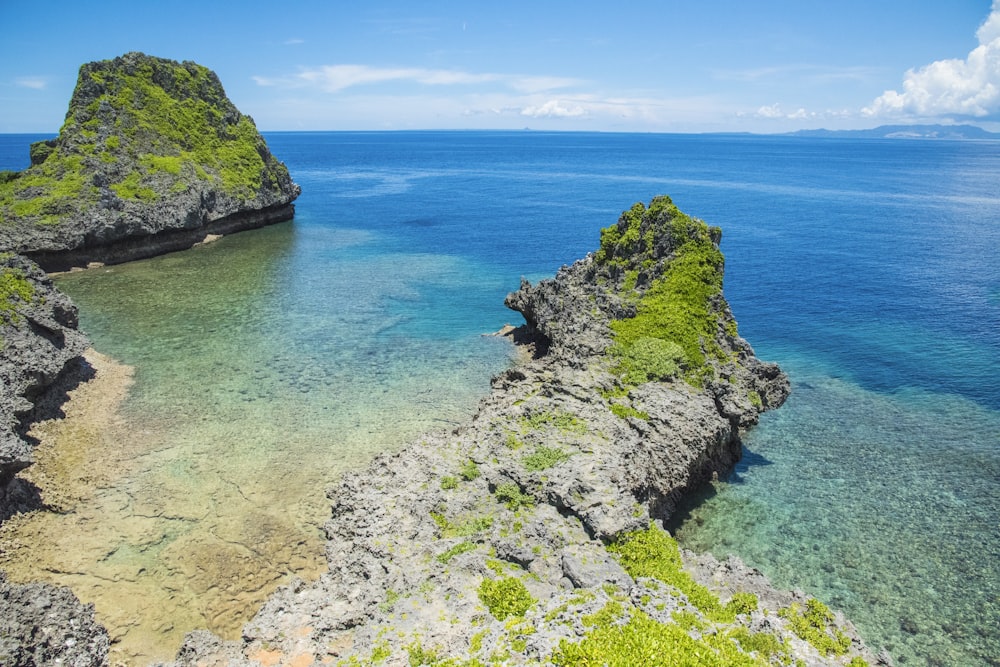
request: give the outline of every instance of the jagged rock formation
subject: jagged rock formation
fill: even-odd
[[[222,234],[290,219],[294,213],[292,202],[300,193],[283,164],[273,157],[250,117],[243,114],[229,101],[216,74],[193,62],[180,63],[131,52],[116,59],[83,64],[59,138],[31,146],[31,166],[23,172],[0,172],[0,249],[26,255],[48,270],[60,270],[93,262],[117,263],[193,246],[210,234]]]
[[[764,410],[781,405],[789,390],[787,378],[776,366],[759,361],[741,337],[721,292],[722,265],[718,231],[679,212],[667,198],[656,198],[648,208],[639,203],[602,234],[601,250],[537,285],[525,284],[507,300],[528,322],[514,334],[523,358],[497,378],[472,421],[452,432],[427,435],[396,454],[383,456],[329,490],[333,514],[326,526],[328,571],[317,582],[296,584],[277,591],[243,631],[242,640],[228,642],[203,631],[190,634],[174,665],[425,664],[472,665],[496,664],[735,665],[789,664],[795,658],[808,665],[885,664],[869,653],[850,625],[814,600],[773,589],[760,574],[735,561],[719,563],[708,557],[683,556],[657,523],[669,516],[685,491],[728,469],[740,454],[740,435]]]
[[[12,511],[7,504],[6,486],[12,477],[32,462],[31,446],[24,436],[38,408],[53,407],[45,405],[49,392],[59,392],[63,380],[68,380],[70,375],[84,373],[81,356],[89,345],[86,336],[78,330],[77,308],[67,297],[56,289],[49,278],[32,262],[11,253],[0,253],[0,379],[2,383],[0,390],[0,521]]]
[[[45,665],[64,665],[68,667],[101,667],[106,665],[110,642],[107,631],[95,621],[93,605],[84,605],[66,588],[40,584],[12,584],[0,572],[0,663],[6,667],[33,667]]]
[[[36,488],[14,476],[33,462],[32,443],[25,433],[33,421],[53,415],[70,385],[86,378],[88,368],[81,356],[90,343],[77,328],[77,309],[70,299],[57,290],[37,265],[12,253],[0,253],[0,426],[0,523],[18,512],[37,509],[43,504]],[[95,622],[93,605],[84,606],[68,589],[44,584],[11,584],[0,571],[0,664],[16,667],[57,664],[84,667],[106,665],[110,639],[105,629]]]

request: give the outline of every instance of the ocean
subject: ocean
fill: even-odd
[[[792,378],[792,398],[745,436],[744,458],[734,471],[688,504],[670,526],[685,547],[741,557],[783,587],[799,588],[844,611],[873,647],[883,647],[902,665],[999,665],[1000,651],[1000,143],[711,135],[427,131],[405,132],[265,133],[270,146],[303,188],[294,222],[232,236],[184,253],[58,277],[56,283],[80,305],[82,326],[102,353],[136,367],[136,383],[124,408],[137,459],[74,514],[51,522],[54,535],[82,535],[73,567],[41,564],[40,575],[70,585],[118,628],[118,638],[136,657],[170,657],[186,630],[207,626],[235,637],[251,602],[294,575],[313,576],[322,568],[321,527],[329,508],[323,490],[340,474],[431,429],[452,427],[470,414],[512,352],[506,340],[486,335],[521,319],[502,304],[523,277],[538,281],[597,248],[600,231],[634,203],[667,193],[683,211],[723,228],[725,292],[741,329],[762,359],[779,362]],[[0,135],[0,170],[25,168],[31,135]]]

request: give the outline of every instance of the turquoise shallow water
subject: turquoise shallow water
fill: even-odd
[[[83,324],[102,351],[137,366],[138,381],[127,410],[156,431],[156,470],[174,470],[170,481],[138,485],[152,490],[196,488],[222,476],[240,489],[224,499],[233,508],[242,494],[255,512],[292,515],[302,531],[315,531],[325,511],[323,480],[432,425],[450,425],[469,413],[509,354],[505,341],[479,336],[517,318],[501,302],[523,275],[536,280],[596,248],[599,231],[634,202],[669,193],[683,210],[723,227],[727,294],[741,329],[763,358],[780,362],[792,376],[794,396],[746,437],[746,460],[674,526],[685,546],[739,555],[785,586],[802,588],[848,613],[868,639],[907,665],[996,665],[1000,650],[997,585],[1000,580],[1000,214],[1000,145],[992,143],[809,140],[781,137],[416,132],[412,133],[272,133],[268,142],[303,187],[295,223],[231,237],[195,251],[59,279],[83,309]],[[0,167],[24,167],[28,137],[0,137]]]

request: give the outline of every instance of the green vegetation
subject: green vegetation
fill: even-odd
[[[763,407],[763,403],[761,398],[758,392],[754,390],[750,390],[748,393],[748,398],[751,404],[752,405],[759,410]]]
[[[850,638],[834,625],[834,616],[827,606],[818,600],[811,598],[807,600],[804,611],[800,604],[795,603],[779,611],[779,615],[788,620],[792,630],[800,638],[810,643],[821,653],[825,655],[843,655],[850,646]]]
[[[652,667],[674,667],[680,665],[706,667],[760,667],[770,664],[766,659],[744,653],[736,643],[723,634],[707,634],[694,640],[681,625],[660,623],[636,608],[626,623],[612,622],[599,622],[581,641],[573,643],[563,639],[551,660],[554,665],[569,667],[587,667],[601,665],[608,667],[633,667],[637,665]]]
[[[422,665],[433,665],[439,663],[439,658],[436,651],[424,648],[419,641],[410,644],[406,647],[408,654],[408,664],[412,667],[418,667]]]
[[[633,577],[648,577],[656,579],[682,592],[691,604],[712,621],[731,624],[738,613],[747,613],[747,609],[756,606],[756,597],[738,594],[726,605],[722,605],[718,597],[696,582],[682,567],[679,547],[671,535],[652,524],[648,529],[631,533],[608,547],[609,551],[616,555],[623,568]]]
[[[472,481],[476,479],[480,476],[480,472],[476,463],[470,459],[468,459],[459,470],[459,477],[466,481]]]
[[[544,445],[538,445],[532,453],[522,458],[521,461],[525,469],[529,471],[541,471],[552,467],[570,458],[570,454],[557,447],[551,447]]]
[[[499,620],[503,620],[510,616],[523,616],[536,602],[523,583],[515,577],[508,576],[493,580],[485,578],[479,587],[478,594],[480,599],[495,618]]]
[[[458,487],[458,479],[453,476],[443,476],[440,482],[440,488],[443,490],[450,490],[454,489]]]
[[[652,381],[666,381],[676,376],[685,358],[685,351],[676,343],[659,338],[640,337],[629,345],[619,343],[612,351],[617,357],[623,380],[629,384],[636,385]]]
[[[81,201],[96,199],[97,190],[86,183],[82,170],[83,158],[78,155],[68,155],[58,160],[50,159],[21,173],[18,177],[0,184],[0,224],[19,218],[33,218],[44,225],[58,222],[60,216],[76,211]]]
[[[727,605],[736,615],[749,614],[758,609],[759,605],[759,600],[755,594],[744,592],[736,592],[727,604]]]
[[[497,486],[494,493],[497,500],[504,503],[512,511],[516,511],[522,508],[532,507],[535,503],[534,499],[531,495],[524,493],[514,482],[507,482]]]
[[[107,172],[117,179],[107,184],[122,201],[152,202],[167,193],[182,191],[177,182],[207,181],[226,194],[238,198],[252,198],[263,188],[276,189],[280,181],[287,179],[287,170],[271,156],[251,119],[239,113],[228,100],[215,74],[200,65],[130,54],[118,59],[84,65],[58,140],[35,143],[31,148],[32,166],[17,175],[0,178],[0,223],[22,220],[51,225],[88,204],[95,203],[100,193],[90,175]],[[126,169],[106,172],[106,165],[116,163]]]
[[[439,562],[446,565],[451,559],[460,554],[475,550],[476,544],[470,541],[464,541],[457,544],[436,557]]]
[[[16,324],[21,320],[18,311],[20,306],[31,302],[34,296],[34,287],[27,279],[22,271],[16,268],[4,267],[0,269],[0,324]]]
[[[449,521],[441,511],[433,511],[429,514],[440,530],[442,539],[458,537],[467,537],[492,527],[493,522],[493,518],[489,516],[480,516],[466,517],[464,520],[455,522]]]
[[[650,416],[647,412],[636,409],[629,405],[625,405],[618,403],[611,403],[610,408],[611,412],[620,418],[625,419],[632,417],[645,421],[649,420]]]
[[[718,230],[679,211],[668,197],[656,197],[647,209],[639,202],[623,214],[617,224],[601,231],[601,246],[595,257],[595,262],[614,271],[625,271],[625,290],[631,293],[637,281],[629,271],[649,268],[657,262],[666,260],[662,273],[637,300],[635,317],[612,321],[614,344],[609,351],[616,363],[616,369],[626,383],[635,385],[654,380],[663,381],[681,374],[690,383],[699,387],[712,372],[705,354],[721,359],[726,358],[716,340],[719,318],[724,260],[717,246]],[[667,248],[670,256],[662,256]]]
[[[525,416],[519,419],[519,423],[522,429],[527,431],[550,427],[555,429],[564,434],[576,434],[581,435],[587,433],[587,426],[585,422],[574,415],[567,412],[557,411],[543,411]]]

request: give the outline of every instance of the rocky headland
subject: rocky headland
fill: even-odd
[[[224,234],[291,219],[299,187],[291,180],[287,168],[272,155],[250,117],[241,113],[228,99],[216,74],[202,65],[130,53],[115,59],[83,64],[59,137],[31,145],[31,167],[21,172],[0,172],[0,251],[11,251],[31,258],[49,272],[92,263],[117,263],[191,247],[211,235]]]
[[[777,590],[760,574],[732,558],[726,562],[682,552],[661,526],[686,492],[729,470],[741,453],[740,436],[764,411],[781,405],[790,390],[787,378],[776,365],[759,361],[740,335],[722,292],[723,259],[718,247],[720,231],[678,211],[667,197],[625,211],[618,223],[603,231],[600,250],[537,285],[524,284],[506,300],[527,322],[513,333],[520,360],[493,380],[492,390],[469,423],[452,431],[427,435],[395,454],[382,456],[328,490],[333,514],[326,525],[328,570],[317,582],[293,584],[276,592],[234,642],[203,632],[190,633],[174,665],[475,665],[498,664],[613,665],[840,665],[887,664],[889,659],[872,655],[847,621],[804,593]]]

